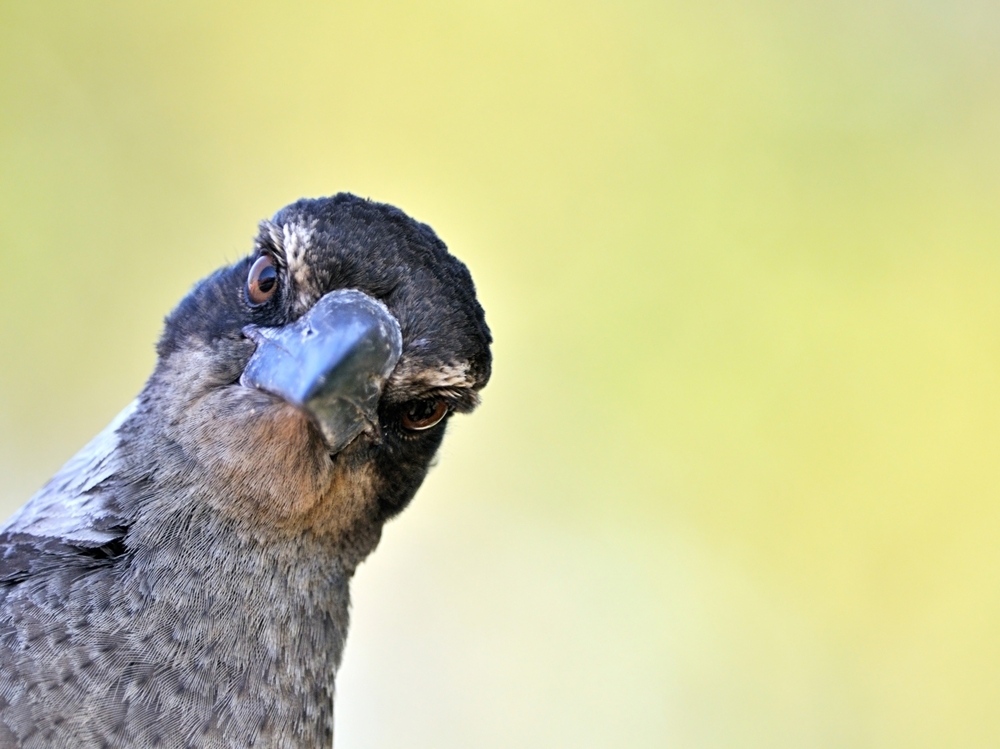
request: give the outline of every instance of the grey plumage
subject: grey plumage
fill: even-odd
[[[0,747],[328,747],[332,739],[334,681],[348,627],[348,585],[356,566],[377,546],[382,524],[409,503],[440,443],[449,413],[472,410],[490,374],[490,337],[468,273],[430,230],[393,208],[341,194],[333,198],[297,202],[262,224],[252,255],[200,282],[167,319],[156,370],[134,403],[0,530]],[[319,299],[340,289],[356,289],[378,302],[402,335],[402,351],[387,380],[379,379],[377,410],[364,410],[344,394],[333,393],[361,433],[332,455],[329,424],[314,413],[240,379],[256,348],[254,329],[281,330],[310,314]],[[277,284],[262,303],[248,292],[248,275],[262,257],[274,268]]]

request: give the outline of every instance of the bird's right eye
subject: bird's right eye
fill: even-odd
[[[421,431],[429,429],[439,423],[448,414],[449,410],[447,403],[442,399],[433,400],[417,401],[411,404],[402,417],[402,424],[408,431]]]
[[[274,294],[278,286],[278,275],[271,256],[264,255],[257,259],[250,269],[247,281],[247,297],[252,305],[260,305],[268,301]]]

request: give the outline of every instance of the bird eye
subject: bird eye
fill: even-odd
[[[277,271],[270,256],[264,255],[255,261],[250,270],[247,281],[247,295],[251,304],[256,305],[262,304],[269,300],[277,289],[278,281]]]
[[[402,420],[403,427],[412,431],[420,431],[428,429],[439,423],[446,415],[449,409],[447,403],[442,399],[415,402],[410,405],[403,415]]]

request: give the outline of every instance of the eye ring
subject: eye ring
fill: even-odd
[[[272,258],[268,255],[263,255],[253,263],[248,274],[246,289],[247,298],[252,306],[262,305],[272,298],[278,287],[278,273]]]
[[[411,431],[422,431],[432,428],[442,421],[450,410],[445,400],[441,399],[417,401],[409,405],[403,413],[401,422],[404,428]]]

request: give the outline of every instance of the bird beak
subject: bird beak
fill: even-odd
[[[363,431],[377,433],[377,407],[383,385],[400,357],[402,346],[401,330],[397,320],[382,303],[357,290],[338,290],[325,295],[302,317],[293,323],[279,328],[246,327],[243,333],[258,345],[239,380],[241,384],[277,395],[309,414],[319,426],[332,454],[338,452]]]

